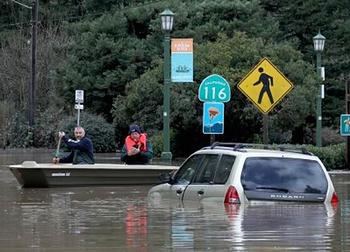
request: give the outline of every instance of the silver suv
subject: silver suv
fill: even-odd
[[[216,142],[212,146],[204,148],[192,154],[173,175],[163,173],[161,177],[162,184],[152,187],[149,192],[150,201],[168,200],[183,203],[187,201],[192,203],[218,202],[222,202],[226,204],[236,204],[260,201],[280,201],[338,203],[338,198],[328,172],[318,157],[303,149],[295,150],[289,150],[284,147],[276,147],[247,144],[235,143],[220,143]]]

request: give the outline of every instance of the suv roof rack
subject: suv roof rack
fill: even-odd
[[[210,147],[210,149],[213,149],[217,147],[232,147],[233,151],[238,151],[247,148],[265,149],[272,150],[278,150],[282,151],[300,153],[308,155],[314,155],[314,154],[308,151],[307,151],[305,147],[297,147],[289,145],[268,145],[264,144],[246,143],[223,142],[214,142]]]

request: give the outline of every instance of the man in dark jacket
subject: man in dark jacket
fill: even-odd
[[[147,133],[142,133],[140,127],[137,125],[131,125],[129,128],[129,135],[126,137],[124,145],[121,152],[121,161],[127,164],[144,164],[149,163],[150,159],[152,159],[153,155],[153,151],[152,146],[150,142],[147,137]]]
[[[85,137],[85,131],[83,127],[77,126],[74,130],[74,134],[76,140],[68,138],[65,134],[65,132],[59,132],[59,138],[62,138],[66,145],[71,149],[71,153],[68,155],[62,158],[58,158],[58,157],[53,158],[53,163],[57,164],[58,163],[62,163],[85,164],[94,164],[93,146],[92,142],[89,138]]]

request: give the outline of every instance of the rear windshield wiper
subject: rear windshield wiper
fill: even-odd
[[[289,190],[285,188],[276,187],[262,186],[256,186],[256,189],[263,189],[272,190],[288,193],[289,191]]]

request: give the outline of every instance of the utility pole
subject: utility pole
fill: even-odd
[[[38,7],[39,3],[38,0],[32,0],[32,6],[29,6],[20,2],[15,0],[10,0],[13,2],[23,7],[31,10],[31,17],[32,33],[31,40],[32,38],[31,45],[31,73],[29,89],[28,102],[28,119],[30,128],[33,128],[34,124],[35,106],[35,97],[36,75],[36,43],[38,16]]]
[[[31,54],[31,78],[29,92],[29,125],[31,128],[34,126],[35,108],[35,97],[36,75],[36,45],[38,14],[38,0],[33,0],[32,3],[32,33]]]

